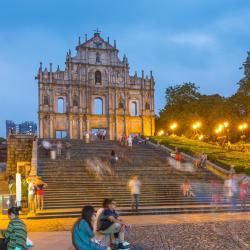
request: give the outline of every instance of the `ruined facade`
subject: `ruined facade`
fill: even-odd
[[[41,63],[37,77],[39,93],[39,138],[55,138],[66,137],[72,139],[82,139],[85,133],[94,129],[105,129],[107,134],[107,138],[112,140],[117,139],[124,133],[128,134],[137,133],[147,136],[153,135],[155,130],[154,95],[154,79],[151,71],[149,77],[144,75],[144,70],[139,78],[136,72],[134,76],[129,76],[129,67],[128,60],[125,55],[121,61],[119,58],[115,40],[113,45],[110,44],[109,39],[106,41],[100,36],[100,32],[96,31],[89,41],[85,35],[85,41],[81,44],[80,37],[76,49],[76,55],[72,56],[70,50],[66,56],[66,66],[65,70],[60,70],[58,66],[56,71],[52,71],[52,63],[49,70],[43,68]]]

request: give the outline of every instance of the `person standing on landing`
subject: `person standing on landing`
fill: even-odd
[[[141,181],[140,181],[138,176],[133,176],[135,177],[132,177],[128,183],[128,186],[130,190],[132,202],[132,210],[138,211],[139,202],[139,198],[141,186]]]

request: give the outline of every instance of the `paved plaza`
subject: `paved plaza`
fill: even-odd
[[[138,250],[166,250],[170,249],[191,250],[211,250],[209,249],[218,250],[240,250],[244,249],[246,250],[250,249],[250,221],[234,221],[232,222],[214,222],[200,223],[153,225],[134,225],[128,234],[128,240],[132,245],[131,249]],[[33,249],[36,250],[47,250],[52,249],[57,250],[71,250],[75,249],[71,245],[71,234],[68,230],[63,232],[31,233],[30,236],[36,245]]]
[[[246,250],[250,249],[250,213],[220,213],[216,214],[187,214],[175,215],[137,216],[129,216],[124,218],[128,223],[132,225],[131,229],[127,235],[128,239],[132,244],[131,249],[146,250],[163,250],[167,249],[194,250],[213,249],[224,250],[238,250],[242,249]],[[25,220],[29,231],[29,236],[35,244],[32,250],[73,250],[71,243],[71,232],[72,226],[76,219],[69,218],[65,219],[31,220]],[[9,221],[2,216],[0,228],[5,228]]]

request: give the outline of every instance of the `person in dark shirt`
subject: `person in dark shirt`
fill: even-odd
[[[129,249],[129,243],[124,241],[125,235],[125,231],[126,227],[130,227],[126,224],[120,219],[118,214],[115,209],[116,209],[116,204],[115,200],[111,199],[110,198],[107,202],[107,206],[104,210],[101,216],[100,223],[100,229],[101,233],[106,234],[113,234],[119,237],[115,240],[117,241],[114,243],[118,245],[118,249]]]

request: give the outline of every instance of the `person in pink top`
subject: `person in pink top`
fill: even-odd
[[[240,185],[240,196],[241,208],[244,209],[246,208],[246,203],[248,196],[248,190],[249,186],[248,181],[245,177],[241,182]]]

